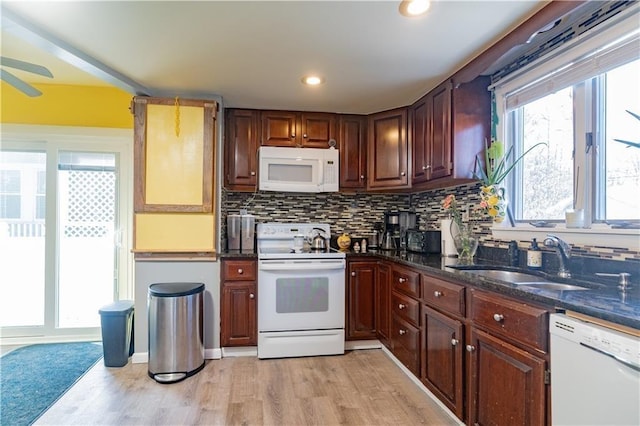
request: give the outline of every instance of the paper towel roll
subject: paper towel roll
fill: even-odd
[[[442,241],[441,254],[448,257],[457,256],[457,252],[451,232],[451,227],[452,219],[441,219],[440,224],[440,228]]]

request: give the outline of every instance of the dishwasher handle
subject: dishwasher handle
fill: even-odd
[[[584,347],[604,355],[609,357],[626,366],[636,371],[640,372],[640,366],[637,365],[627,360],[609,352],[592,346],[586,343],[580,342],[580,345]]]

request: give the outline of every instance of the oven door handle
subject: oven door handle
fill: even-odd
[[[307,261],[303,260],[289,261],[279,261],[276,260],[272,261],[260,261],[258,269],[263,271],[306,270],[311,271],[345,269],[345,260],[336,260],[332,261],[328,260],[323,261],[311,260]]]

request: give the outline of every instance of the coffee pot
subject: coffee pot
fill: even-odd
[[[382,244],[381,248],[384,250],[396,250],[397,248],[396,239],[392,231],[388,230],[384,235],[382,240]]]
[[[327,244],[326,237],[322,236],[321,233],[326,235],[324,230],[320,228],[313,228],[309,236],[308,240],[310,245],[310,249],[313,251],[327,251]]]

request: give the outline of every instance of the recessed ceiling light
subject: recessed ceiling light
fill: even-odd
[[[322,78],[318,76],[310,75],[311,76],[306,76],[301,79],[302,83],[304,84],[313,86],[322,84],[324,82],[324,78]]]
[[[402,15],[406,17],[416,17],[424,15],[430,7],[430,0],[402,0],[399,7],[399,10]]]

